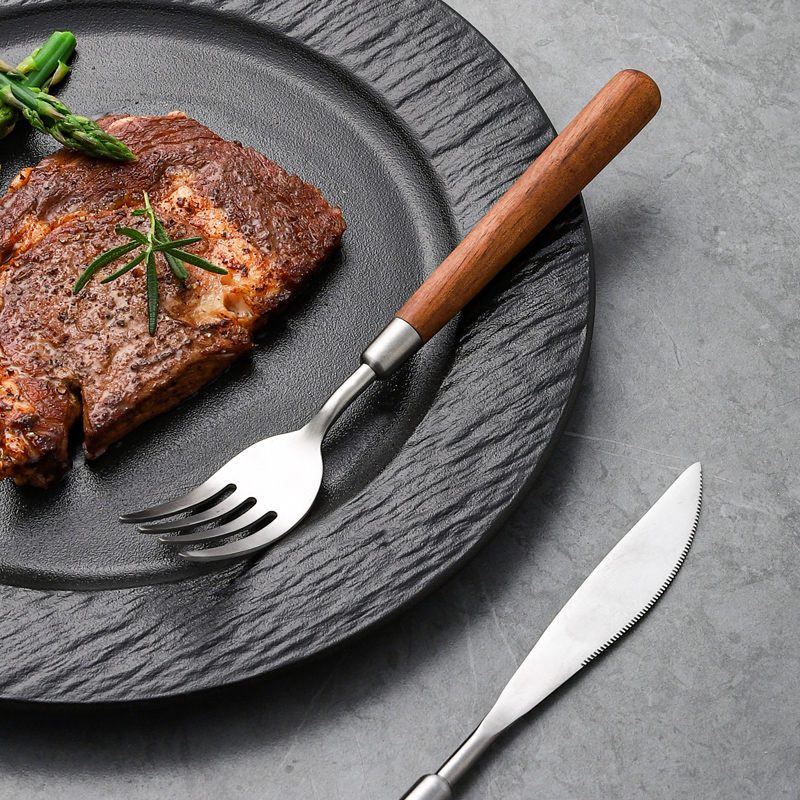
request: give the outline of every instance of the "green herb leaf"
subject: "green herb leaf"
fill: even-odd
[[[155,218],[155,233],[157,237],[160,242],[169,242],[170,240],[165,228],[158,218]]]
[[[113,248],[92,261],[77,280],[73,288],[73,294],[77,295],[86,284],[97,271],[110,263],[135,249],[139,244],[135,242],[128,244]]]
[[[168,252],[163,252],[166,261],[173,273],[179,280],[184,281],[189,276],[189,272],[184,265]]]
[[[175,276],[175,277],[184,282],[189,275],[188,271],[183,264],[176,259],[170,254],[165,251],[162,255]],[[161,241],[166,243],[170,242],[169,238],[163,226],[158,219],[156,221],[156,231]]]
[[[147,255],[147,287],[148,309],[149,331],[150,335],[154,335],[156,331],[159,299],[156,262],[154,253],[150,252]]]
[[[178,240],[171,241],[168,239],[163,239],[159,236],[152,248],[154,252],[158,252],[186,246],[202,241],[202,237],[197,236]]]
[[[163,254],[166,261],[175,276],[180,280],[185,280],[189,274],[185,266],[176,259],[171,254],[164,252]],[[167,244],[171,243],[168,235],[162,223],[156,217],[155,222],[155,228],[156,234],[161,243]]]
[[[147,237],[137,230],[132,228],[124,227],[116,227],[114,231],[120,235],[127,236],[137,242],[141,245],[147,247],[150,243]]]
[[[180,249],[173,249],[165,251],[184,262],[213,273],[223,275],[228,274],[228,271],[196,255]]]
[[[142,251],[135,257],[118,270],[111,275],[103,279],[101,283],[105,284],[117,279],[132,269],[143,261],[147,255],[147,251]]]

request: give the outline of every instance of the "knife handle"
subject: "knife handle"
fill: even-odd
[[[547,225],[643,128],[656,113],[660,105],[660,92],[654,81],[642,72],[625,70],[615,75],[557,137],[476,225],[466,237],[419,288],[395,315],[415,328],[424,344],[448,322]]]
[[[435,774],[423,776],[400,800],[453,800],[453,794],[449,783],[443,778]]]

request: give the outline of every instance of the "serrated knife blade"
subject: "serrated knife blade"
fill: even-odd
[[[686,470],[592,572],[556,616],[503,690],[495,704],[475,731],[434,775],[425,776],[404,796],[403,800],[451,800],[453,785],[501,733],[627,632],[659,599],[682,565],[691,545],[699,517],[702,494],[702,469],[697,462]]]

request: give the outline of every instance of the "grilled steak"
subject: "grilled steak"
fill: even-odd
[[[87,458],[94,459],[136,426],[187,397],[253,346],[252,333],[290,300],[338,246],[345,226],[339,209],[331,206],[314,187],[288,174],[261,154],[221,138],[180,112],[164,117],[107,117],[99,124],[129,145],[139,160],[125,166],[98,161],[63,149],[21,173],[0,203],[0,477],[44,487],[68,468],[68,431],[82,412]],[[148,231],[146,219],[130,213],[143,205],[144,190],[171,239],[202,236],[203,240],[187,249],[228,270],[227,276],[212,274],[188,265],[189,278],[179,282],[158,255],[161,302],[157,334],[149,335],[143,272],[139,267],[107,285],[95,278],[75,297],[71,289],[84,268],[102,252],[129,241],[115,232],[117,225]]]

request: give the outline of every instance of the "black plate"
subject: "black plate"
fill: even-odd
[[[594,301],[587,222],[577,200],[452,324],[431,342],[405,370],[358,401],[326,439],[324,491],[304,525],[258,559],[216,568],[191,567],[156,541],[115,522],[116,515],[191,488],[253,441],[300,425],[356,366],[358,354],[423,279],[552,138],[553,130],[531,93],[490,44],[445,5],[431,0],[341,2],[299,5],[291,2],[60,2],[6,0],[0,13],[5,61],[20,60],[52,29],[71,29],[79,40],[73,75],[58,93],[78,113],[162,113],[179,107],[226,138],[244,141],[321,188],[340,207],[349,226],[342,249],[320,281],[265,333],[260,349],[183,405],[140,428],[94,464],[85,463],[76,440],[73,468],[65,480],[45,492],[0,484],[1,698],[46,702],[124,701],[188,692],[250,677],[326,650],[375,625],[444,581],[497,528],[545,461],[566,420],[588,355]],[[3,190],[17,171],[53,149],[53,142],[20,127],[0,145]]]

